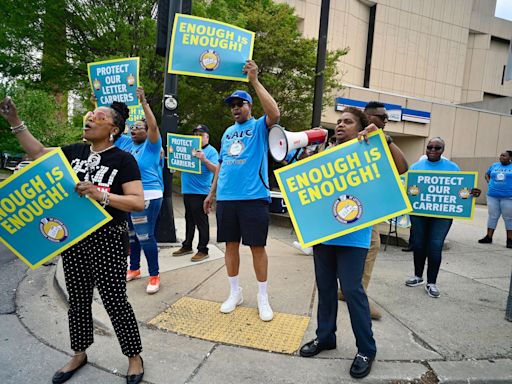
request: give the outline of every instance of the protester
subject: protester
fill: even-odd
[[[436,284],[442,258],[442,248],[446,237],[454,219],[411,215],[411,223],[414,230],[414,234],[412,241],[415,275],[405,281],[406,286],[413,287],[424,284],[423,273],[426,259],[428,259],[426,293],[433,298],[437,298],[441,295]],[[442,157],[445,147],[444,140],[439,137],[435,137],[429,140],[426,149],[426,154],[427,158],[418,161],[411,166],[409,170],[445,171],[456,172],[460,171],[459,166],[455,163]],[[474,188],[470,191],[472,196],[477,197],[481,194],[479,189]]]
[[[248,74],[248,79],[255,90],[265,115],[256,120],[252,115],[253,99],[249,93],[239,90],[232,93],[225,101],[230,107],[235,124],[226,129],[222,137],[219,164],[213,181],[211,190],[204,202],[204,209],[207,214],[216,195],[217,199],[217,223],[218,227],[217,242],[226,242],[225,262],[230,284],[230,295],[220,308],[221,313],[230,313],[243,302],[242,289],[239,285],[240,243],[249,246],[252,252],[254,269],[258,283],[258,291],[257,300],[260,319],[264,321],[272,320],[273,312],[268,299],[267,286],[268,260],[265,248],[268,231],[270,192],[268,186],[268,128],[277,123],[280,117],[278,105],[258,79],[258,67],[254,61],[249,60],[242,70]]]
[[[372,228],[370,248],[366,257],[363,275],[363,286],[366,292],[367,292],[375,262],[380,249],[380,234],[375,226]],[[364,111],[368,118],[368,120],[380,129],[384,130],[385,126],[388,121],[388,116],[384,104],[376,101],[371,101],[367,103]],[[408,165],[404,155],[398,146],[393,141],[389,135],[385,135],[390,151],[399,174],[405,173],[408,169]],[[370,308],[371,318],[375,320],[381,319],[382,315],[380,311],[372,304],[370,302]],[[343,300],[344,299],[342,291],[340,291],[339,298]]]
[[[173,253],[173,256],[181,256],[193,253],[192,244],[196,226],[199,233],[198,252],[192,256],[191,261],[196,262],[204,260],[209,257],[207,244],[208,245],[210,237],[208,215],[204,212],[203,205],[204,201],[210,190],[213,176],[217,169],[219,160],[219,155],[216,149],[209,144],[209,127],[203,124],[194,127],[194,135],[202,137],[202,150],[195,152],[195,156],[199,158],[201,162],[201,173],[197,174],[186,172],[182,172],[181,177],[181,188],[183,196],[185,209],[186,231],[186,235],[181,248]]]
[[[162,141],[155,117],[146,99],[143,87],[137,87],[137,96],[144,111],[145,118],[134,123],[130,128],[130,137],[124,134],[114,143],[117,147],[132,154],[136,160],[141,173],[145,204],[143,212],[131,212],[129,221],[130,251],[130,267],[126,274],[126,282],[141,278],[140,264],[141,250],[143,250],[148,264],[149,276],[146,292],[151,295],[159,291],[160,287],[158,252],[156,237],[156,224],[163,198],[162,161],[161,157]]]
[[[129,109],[122,103],[114,102],[110,107],[101,107],[87,114],[83,135],[92,145],[76,144],[63,147],[63,151],[80,181],[75,188],[78,194],[95,200],[101,203],[114,219],[62,253],[66,287],[69,294],[69,325],[71,348],[74,352],[72,359],[53,376],[52,382],[56,384],[65,382],[80,368],[87,364],[86,350],[93,342],[94,337],[92,311],[93,287],[97,287],[103,303],[112,323],[120,344],[122,353],[128,357],[127,384],[133,384],[141,382],[144,372],[142,359],[139,355],[142,349],[138,326],[132,307],[127,300],[125,275],[127,267],[126,245],[128,241],[127,212],[144,209],[143,192],[139,169],[133,156],[116,148],[113,144],[124,128]],[[11,126],[11,130],[23,148],[31,158],[36,159],[53,149],[45,148],[28,130],[24,123],[19,119],[15,105],[9,97],[0,102],[0,113]]]
[[[350,376],[361,379],[369,374],[376,354],[376,345],[373,336],[369,305],[367,296],[362,284],[362,278],[365,260],[370,245],[371,231],[371,226],[314,246],[313,251],[316,281],[318,292],[318,302],[316,338],[302,346],[299,354],[304,357],[312,357],[324,350],[336,349],[336,323],[338,302],[337,295],[339,281],[346,300],[358,351],[350,368]],[[347,107],[343,111],[335,131],[338,144],[344,143],[355,138],[363,138],[370,132],[378,129],[374,124],[370,125],[367,117],[359,108]]]
[[[498,222],[500,215],[502,216],[505,224],[507,238],[506,243],[506,248],[512,248],[512,151],[509,150],[502,153],[499,158],[499,162],[492,164],[485,174],[485,179],[488,184],[487,200],[488,212],[487,232],[486,236],[478,241],[480,243],[492,243],[492,238]]]

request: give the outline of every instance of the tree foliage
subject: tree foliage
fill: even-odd
[[[0,21],[0,71],[9,81],[16,80],[24,85],[20,89],[31,97],[44,94],[31,93],[30,89],[39,89],[55,94],[70,91],[79,94],[84,104],[89,107],[90,88],[87,75],[87,63],[115,58],[140,56],[140,78],[156,117],[160,116],[165,66],[164,59],[155,53],[156,31],[155,0],[23,0],[3,0],[3,16]],[[291,7],[268,0],[194,0],[193,14],[222,21],[256,32],[254,58],[261,70],[260,80],[279,103],[282,115],[281,124],[290,130],[302,130],[310,127],[316,60],[316,40],[303,38],[297,28],[297,19]],[[179,109],[183,131],[189,131],[197,123],[206,123],[212,128],[212,143],[218,145],[222,132],[233,121],[222,101],[234,89],[247,89],[254,94],[248,83],[179,76]],[[328,52],[324,80],[326,95],[340,86],[336,62],[345,51]],[[53,136],[45,130],[47,136],[38,138],[54,143],[54,137],[69,138],[58,134]],[[263,112],[256,99],[253,114],[258,116]],[[50,121],[43,125],[50,128],[54,123]],[[51,101],[46,100],[42,103],[49,107]],[[66,109],[61,105],[55,113]]]

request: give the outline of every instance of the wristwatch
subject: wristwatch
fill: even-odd
[[[393,144],[393,140],[391,136],[386,134],[385,136],[386,138],[387,143],[389,146],[392,142]]]

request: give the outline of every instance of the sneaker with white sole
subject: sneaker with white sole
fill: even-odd
[[[274,315],[268,299],[268,295],[262,295],[258,293],[257,297],[259,316],[262,321],[270,321],[272,320]]]
[[[440,293],[436,285],[431,283],[432,284],[427,284],[425,287],[425,289],[428,295],[433,298],[439,298],[440,294]]]
[[[424,282],[425,282],[423,278],[416,276],[414,276],[406,280],[405,285],[411,287],[413,287],[424,284]]]
[[[149,294],[153,294],[159,291],[160,285],[160,276],[158,275],[156,276],[149,276],[146,291]]]
[[[301,251],[305,254],[311,256],[313,255],[313,248],[311,247],[303,248],[299,242],[298,241],[294,241],[293,244],[293,246],[297,249]]]
[[[225,313],[225,314],[230,313],[236,309],[236,306],[241,305],[243,302],[242,288],[240,287],[239,286],[238,292],[235,293],[231,292],[230,295],[226,301],[222,304],[220,308],[220,312]]]

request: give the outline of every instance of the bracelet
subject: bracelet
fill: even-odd
[[[110,204],[109,196],[110,196],[109,192],[103,191],[103,195],[102,199],[101,204],[104,208],[108,205]]]
[[[15,134],[15,135],[25,130],[27,130],[27,128],[24,122],[22,121],[18,126],[12,127],[11,128],[11,133]]]
[[[386,135],[386,140],[388,145],[389,145],[394,142],[393,141],[393,140],[391,136],[390,135]]]
[[[143,105],[147,105],[148,104],[147,99],[145,99],[141,101],[142,106]]]

